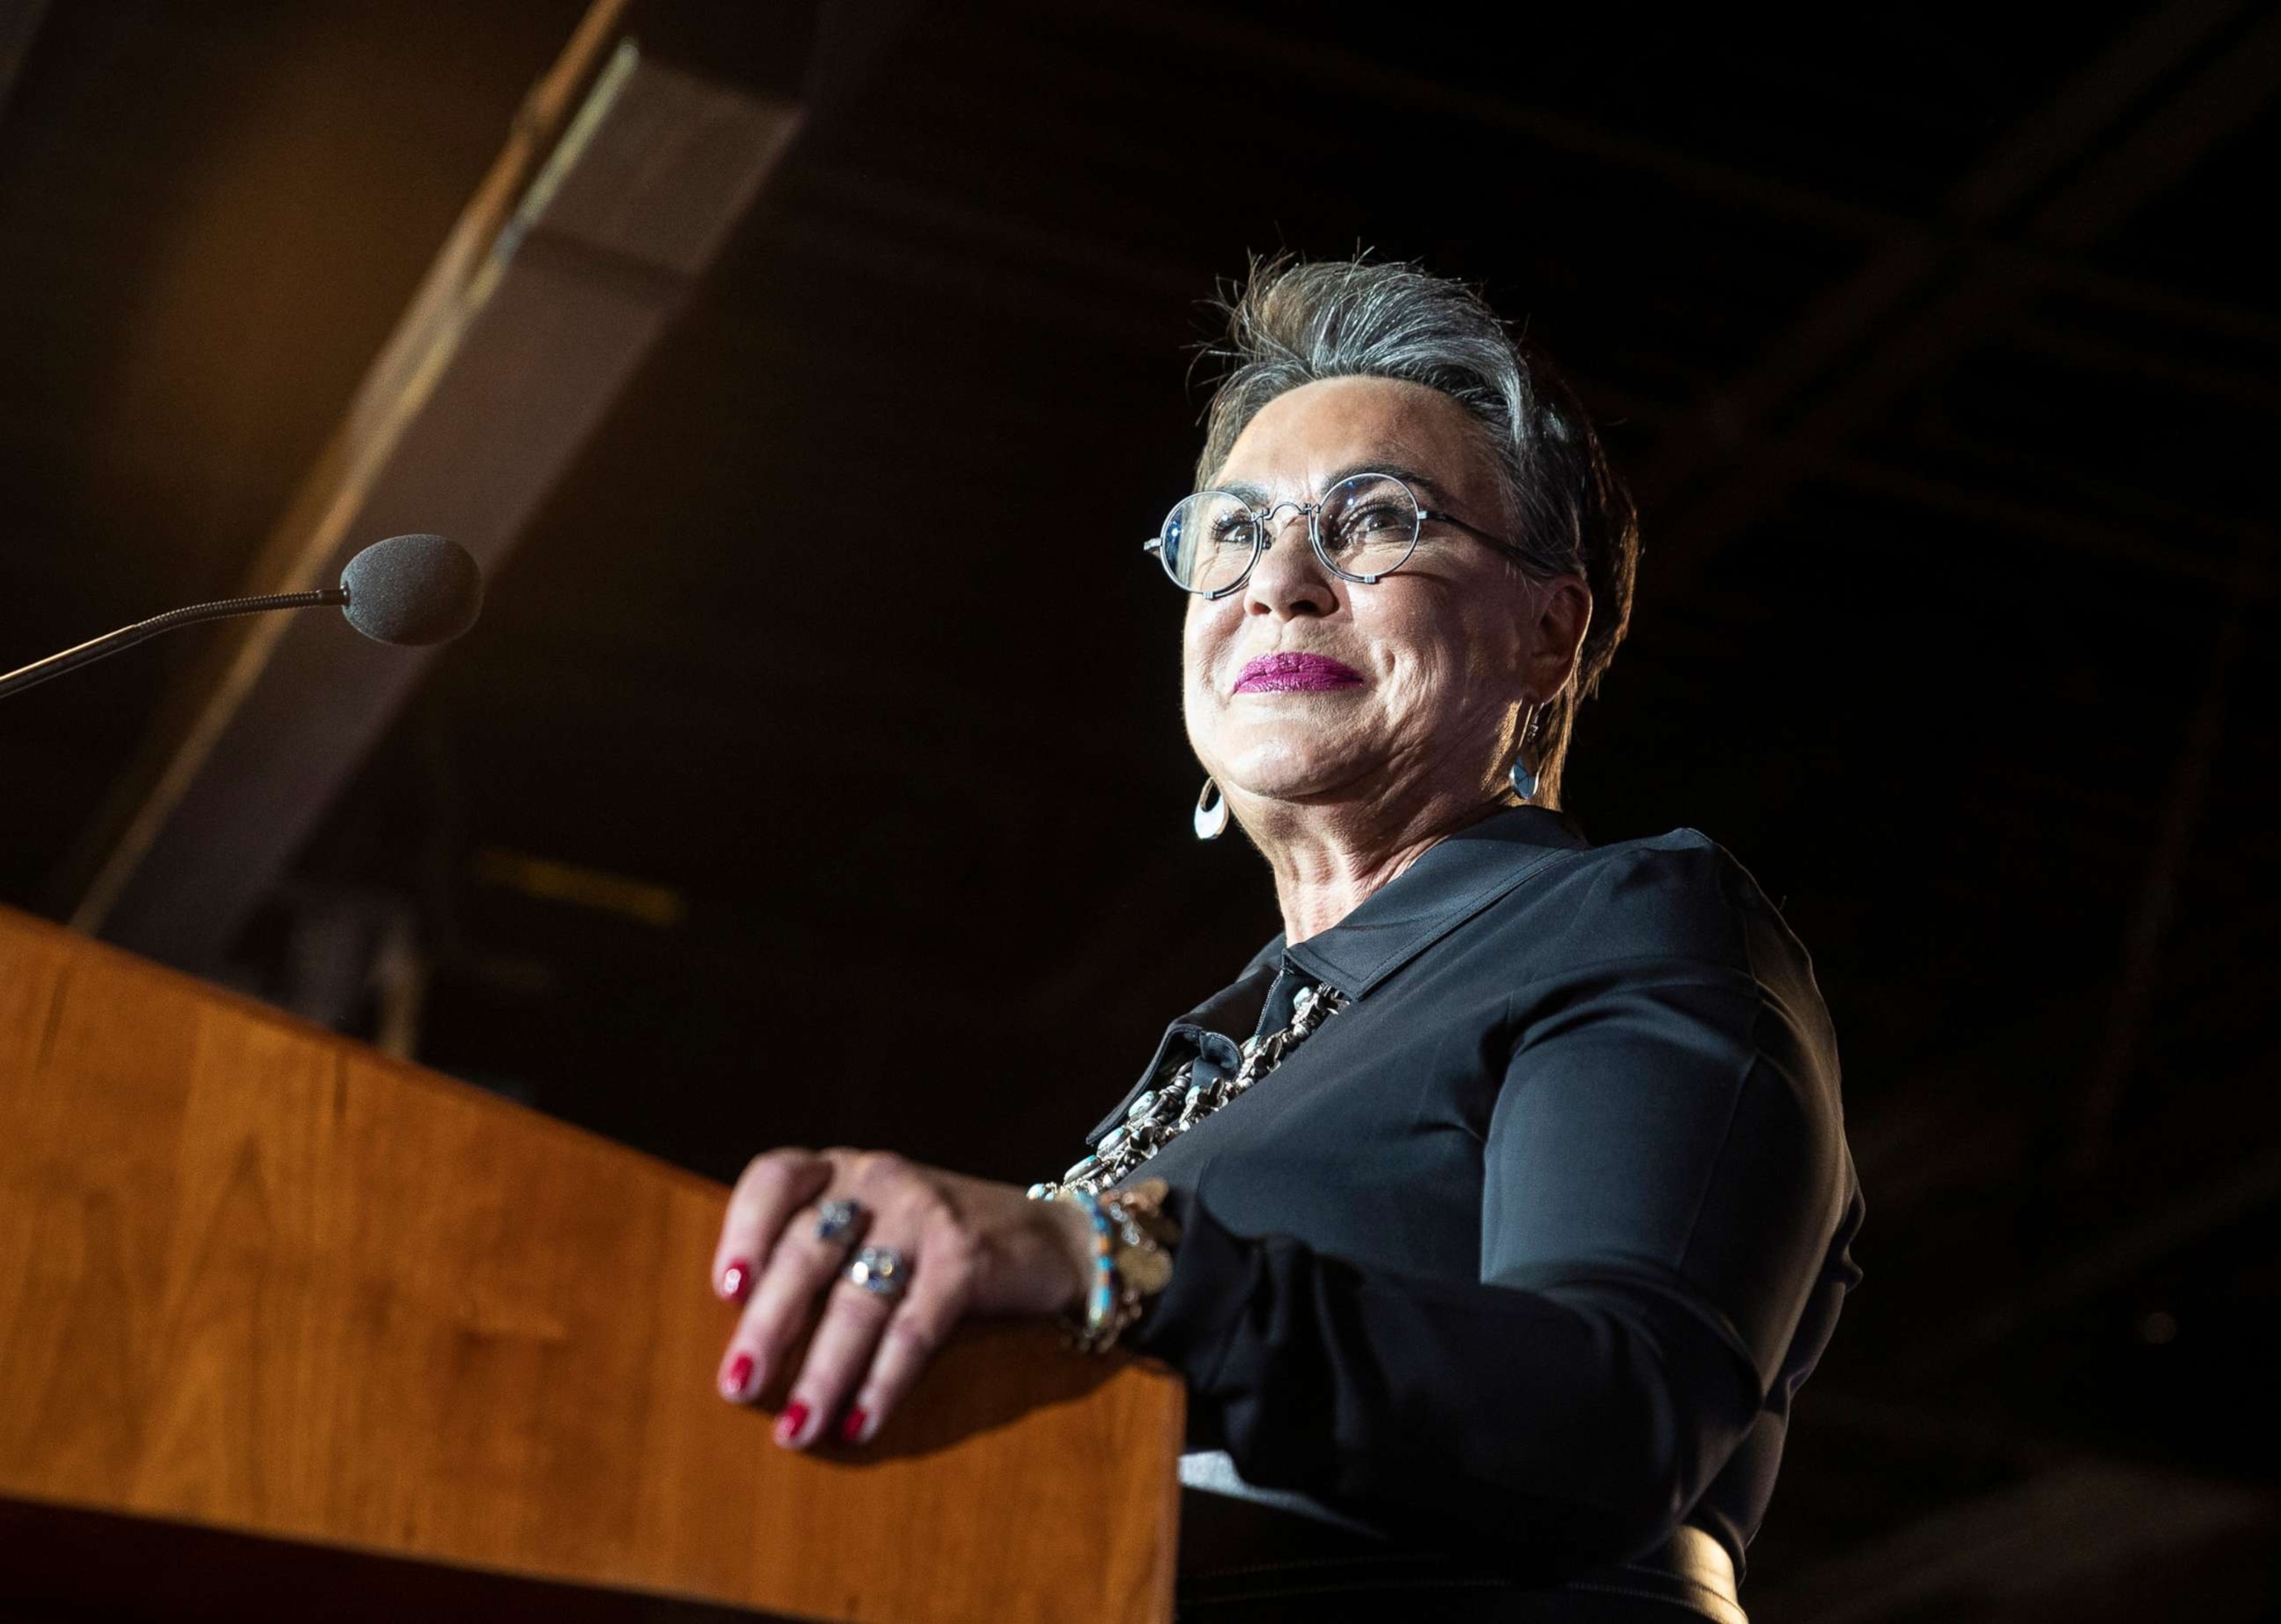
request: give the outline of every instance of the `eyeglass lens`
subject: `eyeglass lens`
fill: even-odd
[[[1314,516],[1319,552],[1336,572],[1351,579],[1390,573],[1406,561],[1416,544],[1419,527],[1419,507],[1406,486],[1390,476],[1366,474],[1345,479],[1328,491]],[[1189,592],[1210,594],[1227,591],[1245,577],[1261,545],[1263,521],[1241,498],[1226,491],[1203,491],[1185,499],[1168,515],[1159,536],[1161,559],[1174,582]],[[1288,507],[1273,516],[1276,522],[1287,523],[1295,515]]]

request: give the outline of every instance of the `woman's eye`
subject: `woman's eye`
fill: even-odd
[[[1406,539],[1410,528],[1409,517],[1388,507],[1379,507],[1350,513],[1342,518],[1336,528],[1336,535],[1342,545],[1355,545],[1384,539],[1399,535]]]

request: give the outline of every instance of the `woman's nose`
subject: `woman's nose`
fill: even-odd
[[[1267,543],[1256,562],[1246,585],[1246,610],[1287,618],[1299,614],[1329,614],[1337,605],[1340,583],[1323,566],[1311,545],[1308,513],[1296,504],[1286,504],[1271,513],[1264,522]]]

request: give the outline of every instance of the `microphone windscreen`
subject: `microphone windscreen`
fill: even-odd
[[[390,644],[420,646],[437,644],[456,638],[475,623],[482,605],[483,584],[479,566],[466,550],[438,534],[406,534],[384,539],[360,550],[346,565],[340,582],[351,599],[343,608],[344,616],[364,636]]]

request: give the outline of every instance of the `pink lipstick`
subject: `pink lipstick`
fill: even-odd
[[[1340,661],[1320,654],[1285,651],[1256,658],[1244,666],[1233,689],[1234,693],[1309,692],[1324,691],[1363,685],[1365,681],[1361,674]]]

